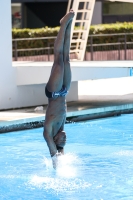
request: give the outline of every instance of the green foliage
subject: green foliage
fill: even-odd
[[[56,36],[59,30],[59,27],[52,28],[46,27],[45,28],[33,29],[12,29],[12,37],[13,39],[20,38],[30,38],[43,37],[52,36]]]
[[[28,38],[34,38],[47,37],[51,36],[52,37],[57,36],[58,30],[59,32],[59,27],[52,28],[46,27],[45,28],[35,29],[12,29],[12,37],[13,39]],[[40,40],[22,40],[17,42],[17,48],[20,49],[37,48],[39,48],[44,47],[44,48],[49,46],[49,45],[54,43],[54,39],[50,39],[46,40],[42,39]],[[13,47],[14,49],[14,45],[15,45],[13,41]]]
[[[94,25],[90,27],[90,31],[89,35],[93,35],[93,43],[96,44],[114,43],[118,42],[119,37],[120,38],[123,38],[124,36],[100,36],[98,35],[103,34],[109,34],[128,33],[133,33],[133,24],[132,22],[128,23],[126,22],[124,23],[108,24]],[[48,27],[43,27],[45,28],[33,29],[12,29],[12,38],[14,39],[25,38],[29,38],[48,37],[52,37],[57,36],[59,29],[59,27],[52,28]],[[20,49],[36,48],[47,47],[51,44],[53,46],[52,44],[54,43],[54,39],[50,39],[46,40],[40,39],[42,40],[37,40],[19,41],[17,44],[17,48]],[[133,41],[133,35],[129,35],[128,37],[127,35],[127,41]],[[88,36],[88,45],[90,42],[90,36]],[[14,48],[14,43],[13,46]]]
[[[100,36],[95,36],[95,35],[106,34],[112,34],[129,33],[127,34],[133,33],[133,23],[131,22],[128,23],[126,22],[122,23],[110,24],[104,24],[93,26],[91,26],[90,31],[90,35],[94,35],[95,37],[92,38],[94,38],[93,41],[94,44],[101,44],[110,43],[114,43],[118,42],[119,39],[122,38],[124,39],[124,35],[118,35],[102,36],[98,37]],[[128,35],[127,38],[128,43],[129,41],[133,41],[133,35]],[[90,39],[90,37],[87,38]]]

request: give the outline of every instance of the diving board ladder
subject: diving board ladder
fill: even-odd
[[[75,16],[73,20],[71,32],[71,46],[70,53],[74,53],[76,56],[76,60],[81,61],[85,60],[84,59],[85,52],[88,38],[90,26],[93,14],[95,2],[97,0],[69,0],[67,10],[68,13],[71,7],[74,10],[75,14]]]

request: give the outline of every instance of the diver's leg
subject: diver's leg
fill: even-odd
[[[49,80],[47,84],[47,89],[51,92],[59,91],[62,87],[63,83],[64,71],[64,63],[63,54],[64,44],[64,40],[66,29],[69,23],[72,19],[74,15],[74,13],[75,12],[71,11],[66,15],[65,16],[61,22],[61,27],[54,45],[54,62],[51,73]]]
[[[63,52],[64,62],[64,72],[63,85],[65,85],[67,89],[67,91],[70,87],[71,79],[71,75],[70,60],[70,54],[69,56],[70,52],[70,44],[71,34],[71,30],[72,20],[71,20],[68,25],[66,30],[64,42],[64,48]]]

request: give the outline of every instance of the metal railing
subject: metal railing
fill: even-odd
[[[95,35],[91,35],[89,38],[87,46],[87,51],[85,55],[85,60],[97,60],[101,61],[108,60],[133,60],[133,33],[121,33],[117,34],[109,34]],[[101,38],[102,37],[107,39],[107,38],[112,36],[113,39],[115,37],[116,42],[110,42],[106,43],[107,41],[104,43],[96,44],[95,39],[97,37]]]
[[[13,39],[12,42],[13,49],[12,50],[12,55],[13,61],[48,61],[46,60],[50,61],[50,55],[53,54],[54,45],[54,41],[56,37],[42,37],[38,38],[29,38]],[[40,47],[39,48],[35,48],[35,42],[39,42],[40,43]],[[25,48],[21,48],[21,43],[22,41],[25,42]]]
[[[100,61],[109,60],[133,60],[133,33],[123,33],[121,34],[111,34],[91,35],[89,36],[84,60]],[[32,38],[14,39],[12,40],[13,44],[13,61],[53,61],[54,59],[53,53],[54,45],[54,41],[56,37],[42,37],[38,38]],[[113,41],[115,36],[115,38],[116,42],[107,42],[107,41],[109,37],[111,41],[111,36]],[[25,48],[21,48],[21,45],[22,41],[25,42]],[[72,54],[70,54],[71,59],[76,58],[76,55]],[[97,40],[101,40],[106,42],[101,43],[97,43]],[[35,43],[38,43],[39,48],[33,47],[36,46]]]

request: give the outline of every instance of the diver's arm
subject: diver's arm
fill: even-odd
[[[64,147],[63,149],[59,149],[58,152],[58,153],[62,153],[60,154],[64,155]]]
[[[52,161],[53,167],[55,170],[57,168],[58,160],[57,149],[55,144],[53,140],[53,137],[49,134],[50,133],[45,130],[43,134],[44,135],[44,139],[45,139],[49,149]]]
[[[50,154],[52,158],[57,152],[57,149],[52,136],[50,132],[51,131],[46,130],[46,127],[43,134],[43,135],[49,149]]]

